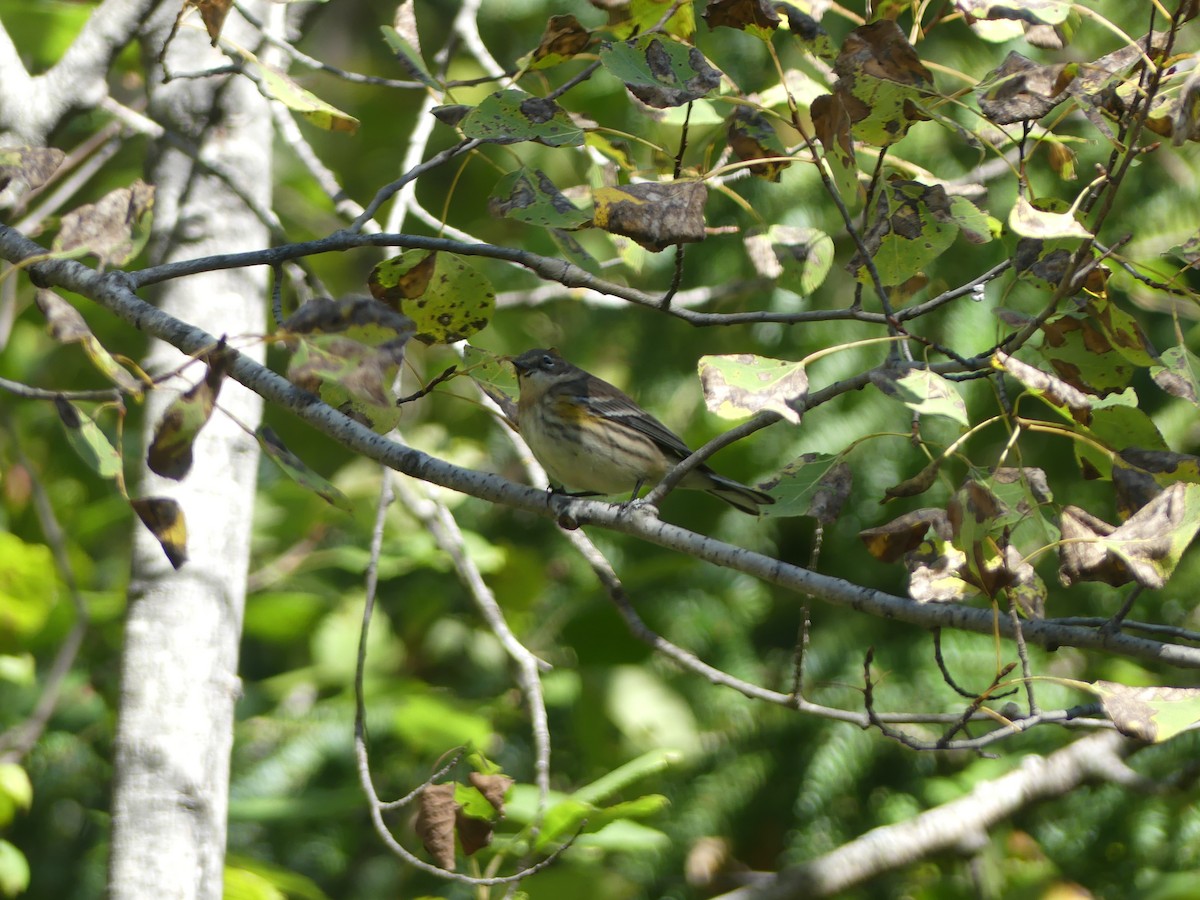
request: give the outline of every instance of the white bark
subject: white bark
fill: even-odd
[[[188,562],[174,572],[155,539],[138,524],[126,629],[115,754],[110,895],[115,900],[174,898],[213,900],[222,896],[228,784],[234,707],[240,691],[237,670],[259,446],[233,419],[217,411],[196,442],[192,472],[178,484],[146,473],[141,493],[177,499],[186,517]],[[159,122],[200,146],[202,157],[219,161],[264,208],[270,206],[271,130],[268,105],[248,79],[223,76],[204,80],[182,80],[152,87],[150,114]],[[268,230],[220,180],[162,141],[148,175],[157,190],[152,256],[158,262],[267,246]],[[231,269],[166,283],[158,298],[162,309],[239,345],[238,335],[260,335],[266,330],[264,269]],[[168,52],[172,71],[196,71],[221,62],[202,35],[183,28]],[[221,388],[218,405],[252,430],[260,420],[262,399],[230,380]],[[144,365],[152,374],[170,370],[184,359],[172,346],[155,341]],[[156,55],[178,4],[161,6],[145,55]],[[147,439],[173,393],[154,392],[147,405]],[[185,372],[189,384],[203,376],[203,365],[194,365]],[[242,351],[261,357],[262,349],[253,342]],[[252,36],[235,32],[233,39],[253,45]]]

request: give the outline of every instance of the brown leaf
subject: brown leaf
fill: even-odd
[[[60,165],[65,156],[63,151],[53,148],[20,146],[0,149],[0,191],[4,191],[11,186],[10,198],[13,199],[46,183]]]
[[[1197,508],[1200,485],[1175,482],[1117,528],[1072,505],[1064,508],[1061,518],[1062,543],[1059,549],[1061,579],[1066,586],[1079,581],[1097,581],[1116,586],[1135,580],[1147,588],[1156,589],[1163,586],[1200,525],[1200,512]]]
[[[781,20],[771,0],[710,0],[703,16],[710,28],[727,27],[744,31],[751,27],[764,31],[775,31]]]
[[[884,525],[860,531],[859,536],[869,553],[884,562],[889,563],[899,560],[907,553],[920,545],[930,531],[943,540],[949,540],[951,533],[946,511],[939,508],[922,508],[902,515]]]
[[[915,475],[895,485],[886,488],[884,498],[879,503],[885,503],[893,499],[916,496],[925,492],[935,483],[944,460],[942,456],[931,461]]]
[[[496,810],[502,816],[504,812],[504,803],[506,795],[514,783],[514,778],[501,774],[487,775],[472,771],[469,775],[469,781],[485,798]]]
[[[492,840],[494,831],[492,823],[486,820],[473,817],[465,814],[462,809],[458,807],[455,819],[458,837],[465,855],[471,855],[490,844]]]
[[[232,7],[233,0],[185,0],[186,5],[195,6],[199,11],[207,32],[210,37],[212,46],[217,46],[222,28],[229,11]]]
[[[425,786],[418,798],[418,808],[414,824],[416,832],[426,850],[438,866],[449,871],[456,871],[455,826],[458,807],[454,799],[455,785],[448,783]]]
[[[827,470],[818,481],[809,505],[808,514],[824,525],[832,524],[838,517],[850,495],[852,484],[852,473],[846,462],[839,462]]]
[[[1148,742],[1161,742],[1195,725],[1200,719],[1200,689],[1156,686],[1134,687],[1098,679],[1093,685],[1101,699],[1101,704],[1106,714],[1122,734]]]
[[[584,51],[591,42],[591,33],[583,27],[574,15],[553,15],[549,20],[538,46],[533,52],[532,57],[533,62],[550,57],[570,58]]]
[[[1062,76],[1065,68],[1064,64],[1040,65],[1012,50],[998,68],[987,74],[976,89],[980,109],[989,120],[1000,125],[1040,119],[1066,98],[1065,92],[1069,79],[1064,83]]]
[[[82,206],[63,216],[59,233],[53,243],[54,251],[66,254],[92,254],[98,258],[102,267],[108,265],[122,266],[136,255],[144,244],[148,221],[154,200],[154,187],[138,179],[129,187],[112,191],[96,203]]]
[[[678,181],[666,183],[638,183],[593,190],[594,225],[611,233],[627,236],[653,253],[675,244],[702,241],[705,236],[704,207],[707,197],[707,186],[701,181]]]

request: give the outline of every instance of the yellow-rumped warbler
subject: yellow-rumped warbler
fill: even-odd
[[[580,491],[605,495],[631,492],[635,498],[642,485],[659,481],[670,468],[692,453],[680,438],[616,387],[567,362],[556,350],[534,349],[510,359],[517,372],[520,389],[516,420],[521,434],[554,483]],[[720,475],[704,464],[693,468],[678,486],[705,491],[750,514],[757,515],[759,506],[775,502],[771,496]]]

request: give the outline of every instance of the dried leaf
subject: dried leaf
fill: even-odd
[[[454,871],[456,867],[455,838],[455,826],[458,807],[454,800],[455,784],[429,784],[422,790],[417,800],[418,806],[414,827],[426,850],[438,866],[448,871]]]
[[[58,168],[65,157],[63,151],[53,148],[20,146],[16,147],[0,148],[0,192],[5,192],[8,200],[13,201],[20,196],[45,184]]]
[[[102,266],[121,266],[133,259],[140,251],[148,238],[154,198],[154,187],[138,179],[129,188],[122,188],[112,191],[96,203],[82,206],[63,216],[60,230],[53,243],[53,250],[67,256],[95,255]]]
[[[1064,64],[1040,65],[1012,50],[1000,66],[986,75],[976,88],[980,109],[989,120],[1000,125],[1040,119],[1066,98],[1066,89],[1071,79],[1062,77],[1067,68]]]
[[[921,508],[902,515],[884,525],[859,531],[859,536],[870,554],[886,563],[898,561],[907,553],[917,548],[930,535],[947,542],[951,536],[949,521],[945,510],[938,508]]]
[[[222,28],[229,11],[232,7],[233,0],[185,0],[185,5],[195,6],[199,11],[213,47],[217,46]]]
[[[705,236],[704,208],[707,197],[707,187],[702,181],[678,181],[667,183],[641,183],[595,189],[593,193],[594,225],[608,232],[629,237],[650,251],[657,252],[675,244],[702,241]]]
[[[520,61],[520,65],[534,70],[552,67],[570,59],[588,48],[592,39],[592,33],[584,28],[574,15],[554,15],[548,20],[547,25],[536,49]]]
[[[779,26],[781,19],[771,0],[709,0],[703,17],[710,28],[727,27],[748,32],[768,41],[771,35]]]

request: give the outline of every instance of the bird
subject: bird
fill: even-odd
[[[507,359],[517,371],[519,391],[516,420],[519,431],[535,457],[555,484],[587,494],[612,495],[631,492],[631,503],[645,484],[656,483],[674,466],[692,453],[682,439],[615,386],[566,361],[556,350],[538,348]],[[704,463],[688,471],[678,487],[706,491],[747,514],[758,515],[761,507],[775,502],[771,495],[720,475]]]

